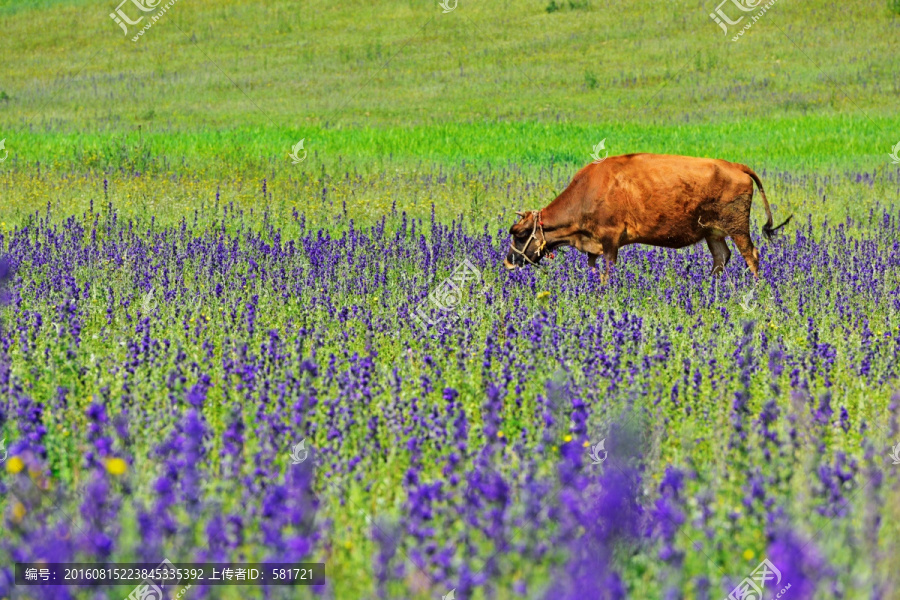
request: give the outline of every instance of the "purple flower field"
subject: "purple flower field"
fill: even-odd
[[[703,245],[681,252],[635,245],[625,249],[607,285],[576,251],[560,254],[542,270],[502,271],[508,228],[413,219],[395,209],[371,226],[312,227],[297,210],[289,220],[216,205],[175,226],[120,218],[113,204],[72,216],[42,210],[0,236],[4,306],[0,311],[0,432],[6,452],[0,476],[0,561],[95,562],[325,562],[325,586],[252,588],[192,586],[189,598],[742,598],[757,585],[767,598],[856,598],[900,598],[898,571],[900,464],[900,213],[894,208],[874,207],[866,219],[816,225],[800,218],[770,243],[759,240],[762,277],[754,281],[737,254],[722,277],[709,277],[712,259]],[[11,567],[0,569],[0,598],[123,598],[131,588],[14,587]]]
[[[819,4],[781,0],[617,3],[591,0],[470,1],[0,0],[0,44],[7,58],[0,82],[0,600],[900,600],[900,61],[900,0]]]

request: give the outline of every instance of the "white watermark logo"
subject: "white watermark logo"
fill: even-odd
[[[413,317],[417,324],[425,329],[447,319],[458,320],[461,316],[463,290],[470,282],[483,283],[481,272],[471,261],[467,259],[459,264],[450,275],[428,294],[428,298],[415,308]],[[425,312],[429,303],[438,310],[436,317],[432,318]],[[482,290],[486,289],[487,285],[483,284]]]
[[[6,438],[4,437],[0,442],[0,453],[2,453],[2,455],[0,455],[0,463],[4,462],[7,458],[8,454],[7,450],[5,446]]]
[[[297,164],[305,160],[307,156],[307,152],[304,148],[304,139],[302,139],[293,146],[292,147],[292,152],[288,154],[292,160],[292,164]],[[302,157],[299,155],[302,151]]]
[[[292,464],[299,464],[303,462],[308,458],[309,452],[305,445],[306,437],[297,444],[292,447],[292,451],[290,456]]]
[[[892,452],[889,455],[893,462],[891,463],[894,465],[900,464],[900,443],[892,448]]]
[[[744,20],[745,16],[749,17],[748,21],[742,27],[732,38],[731,41],[738,41],[745,32],[764,16],[767,11],[774,5],[777,0],[770,0],[765,4],[760,6],[763,0],[723,0],[709,16],[723,31],[727,36],[729,33],[729,26],[737,26]],[[730,3],[737,7],[737,12],[730,10],[730,15],[723,10],[723,5]],[[756,13],[751,15],[746,15],[741,13]],[[731,16],[737,16],[736,20],[732,20]]]
[[[1,159],[0,157],[0,162],[1,162],[5,161],[8,155],[8,150],[5,149],[5,138],[2,140],[0,140],[0,148],[4,153],[3,157]]]
[[[753,313],[761,305],[769,306],[773,298],[771,293],[767,296],[760,294],[760,286],[759,282],[755,280],[752,286],[742,291],[738,288],[733,279],[729,276],[728,272],[723,269],[718,272],[722,272],[724,279],[722,285],[715,288],[714,297],[716,302],[727,301],[734,298],[738,305],[745,314]],[[733,292],[730,296],[725,293],[726,289],[725,284],[727,283],[732,288]]]
[[[458,0],[442,0],[439,5],[443,10],[444,14],[448,13],[456,9],[458,4]]]
[[[158,304],[154,297],[154,290],[151,286],[151,289],[147,293],[143,295],[141,307],[142,311],[145,315],[151,312],[156,308]]]
[[[761,600],[763,596],[763,592],[769,582],[775,580],[772,587],[780,585],[782,578],[782,574],[770,560],[764,559],[751,574],[737,585],[724,600]],[[791,586],[788,584],[773,598],[780,598]]]
[[[162,589],[157,585],[150,583],[142,583],[135,587],[125,600],[164,600]]]
[[[602,463],[607,459],[608,453],[605,448],[605,438],[595,445],[591,447],[590,457],[593,465],[597,465]]]
[[[121,7],[129,2],[133,3],[141,12],[149,12],[155,9],[161,0],[151,0],[147,1],[137,0],[123,0],[109,16],[122,28],[125,35],[129,35],[127,25],[137,25],[143,20],[144,16],[142,15],[135,20],[131,20]]]
[[[170,0],[160,7],[161,0],[123,0],[110,14],[110,18],[121,27],[126,37],[129,33],[128,26],[137,26],[147,17],[148,21],[131,39],[132,43],[138,41],[148,29],[154,25],[178,0]],[[133,20],[122,7],[130,2],[140,11],[137,18]],[[156,14],[152,15],[144,15],[140,13],[149,13],[157,10]]]
[[[889,155],[892,160],[892,164],[900,164],[900,140],[892,149],[892,151]],[[3,148],[1,140],[0,142],[0,149]]]
[[[605,138],[594,146],[591,155],[593,159],[593,164],[598,164],[604,160],[608,157],[608,152],[605,147]],[[601,150],[603,152],[603,156],[601,158],[600,154]]]
[[[162,589],[167,585],[172,586],[177,585],[177,582],[169,583],[162,585],[157,585],[146,579],[142,583],[135,587],[125,600],[165,600],[166,597]],[[165,571],[172,574],[177,574],[177,570],[172,562],[165,558],[153,571],[161,574]],[[179,598],[193,586],[189,584],[182,589],[174,598]]]
[[[742,299],[739,304],[742,309],[745,313],[752,313],[756,309],[755,296],[755,289],[751,289],[746,293],[742,295]]]

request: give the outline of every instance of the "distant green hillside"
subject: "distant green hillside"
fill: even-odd
[[[0,168],[31,169],[38,163],[76,171],[117,168],[124,163],[149,172],[171,168],[217,173],[292,166],[287,157],[291,144],[304,137],[310,165],[354,164],[368,170],[396,164],[507,161],[528,165],[589,162],[591,147],[604,138],[610,153],[649,151],[721,156],[770,168],[888,168],[890,148],[900,140],[900,72],[896,64],[900,19],[883,0],[824,6],[780,0],[736,43],[711,20],[716,2],[620,2],[581,1],[459,2],[456,9],[444,14],[437,1],[351,2],[240,2],[225,0],[180,0],[135,43],[109,18],[117,3],[47,1],[27,3],[0,2],[0,50],[6,58],[0,79],[0,133],[11,156]],[[122,8],[135,19],[140,12],[128,1]]]

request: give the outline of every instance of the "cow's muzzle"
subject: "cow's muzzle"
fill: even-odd
[[[509,253],[504,262],[504,266],[510,270],[527,263],[533,266],[537,266],[542,256],[542,254],[548,245],[543,229],[543,225],[541,215],[541,211],[532,211],[533,224],[531,233],[527,241],[525,241],[521,249],[516,247],[515,238],[510,244]],[[534,250],[531,250],[532,243],[536,244]],[[528,256],[530,252],[533,256]]]

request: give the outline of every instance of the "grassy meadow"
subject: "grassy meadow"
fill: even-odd
[[[487,2],[265,2],[178,0],[136,43],[108,16],[117,6],[79,0],[0,1],[0,141],[0,356],[0,598],[122,598],[135,586],[15,586],[14,562],[324,562],[328,578],[324,587],[191,585],[166,598],[565,598],[726,598],[738,586],[762,588],[761,598],[896,598],[900,593],[900,426],[900,167],[889,155],[900,142],[900,8],[892,0],[821,5],[780,0],[735,43],[711,20],[714,2],[618,3],[595,0]],[[645,152],[717,157],[746,164],[760,174],[777,221],[795,215],[784,234],[766,242],[757,194],[751,231],[761,254],[761,277],[753,280],[736,251],[724,275],[711,278],[708,249],[625,248],[608,284],[574,251],[562,252],[543,269],[502,270],[515,210],[544,207],[563,189],[602,139],[610,155]],[[752,579],[764,558],[779,576]],[[302,138],[303,161],[288,157]]]

